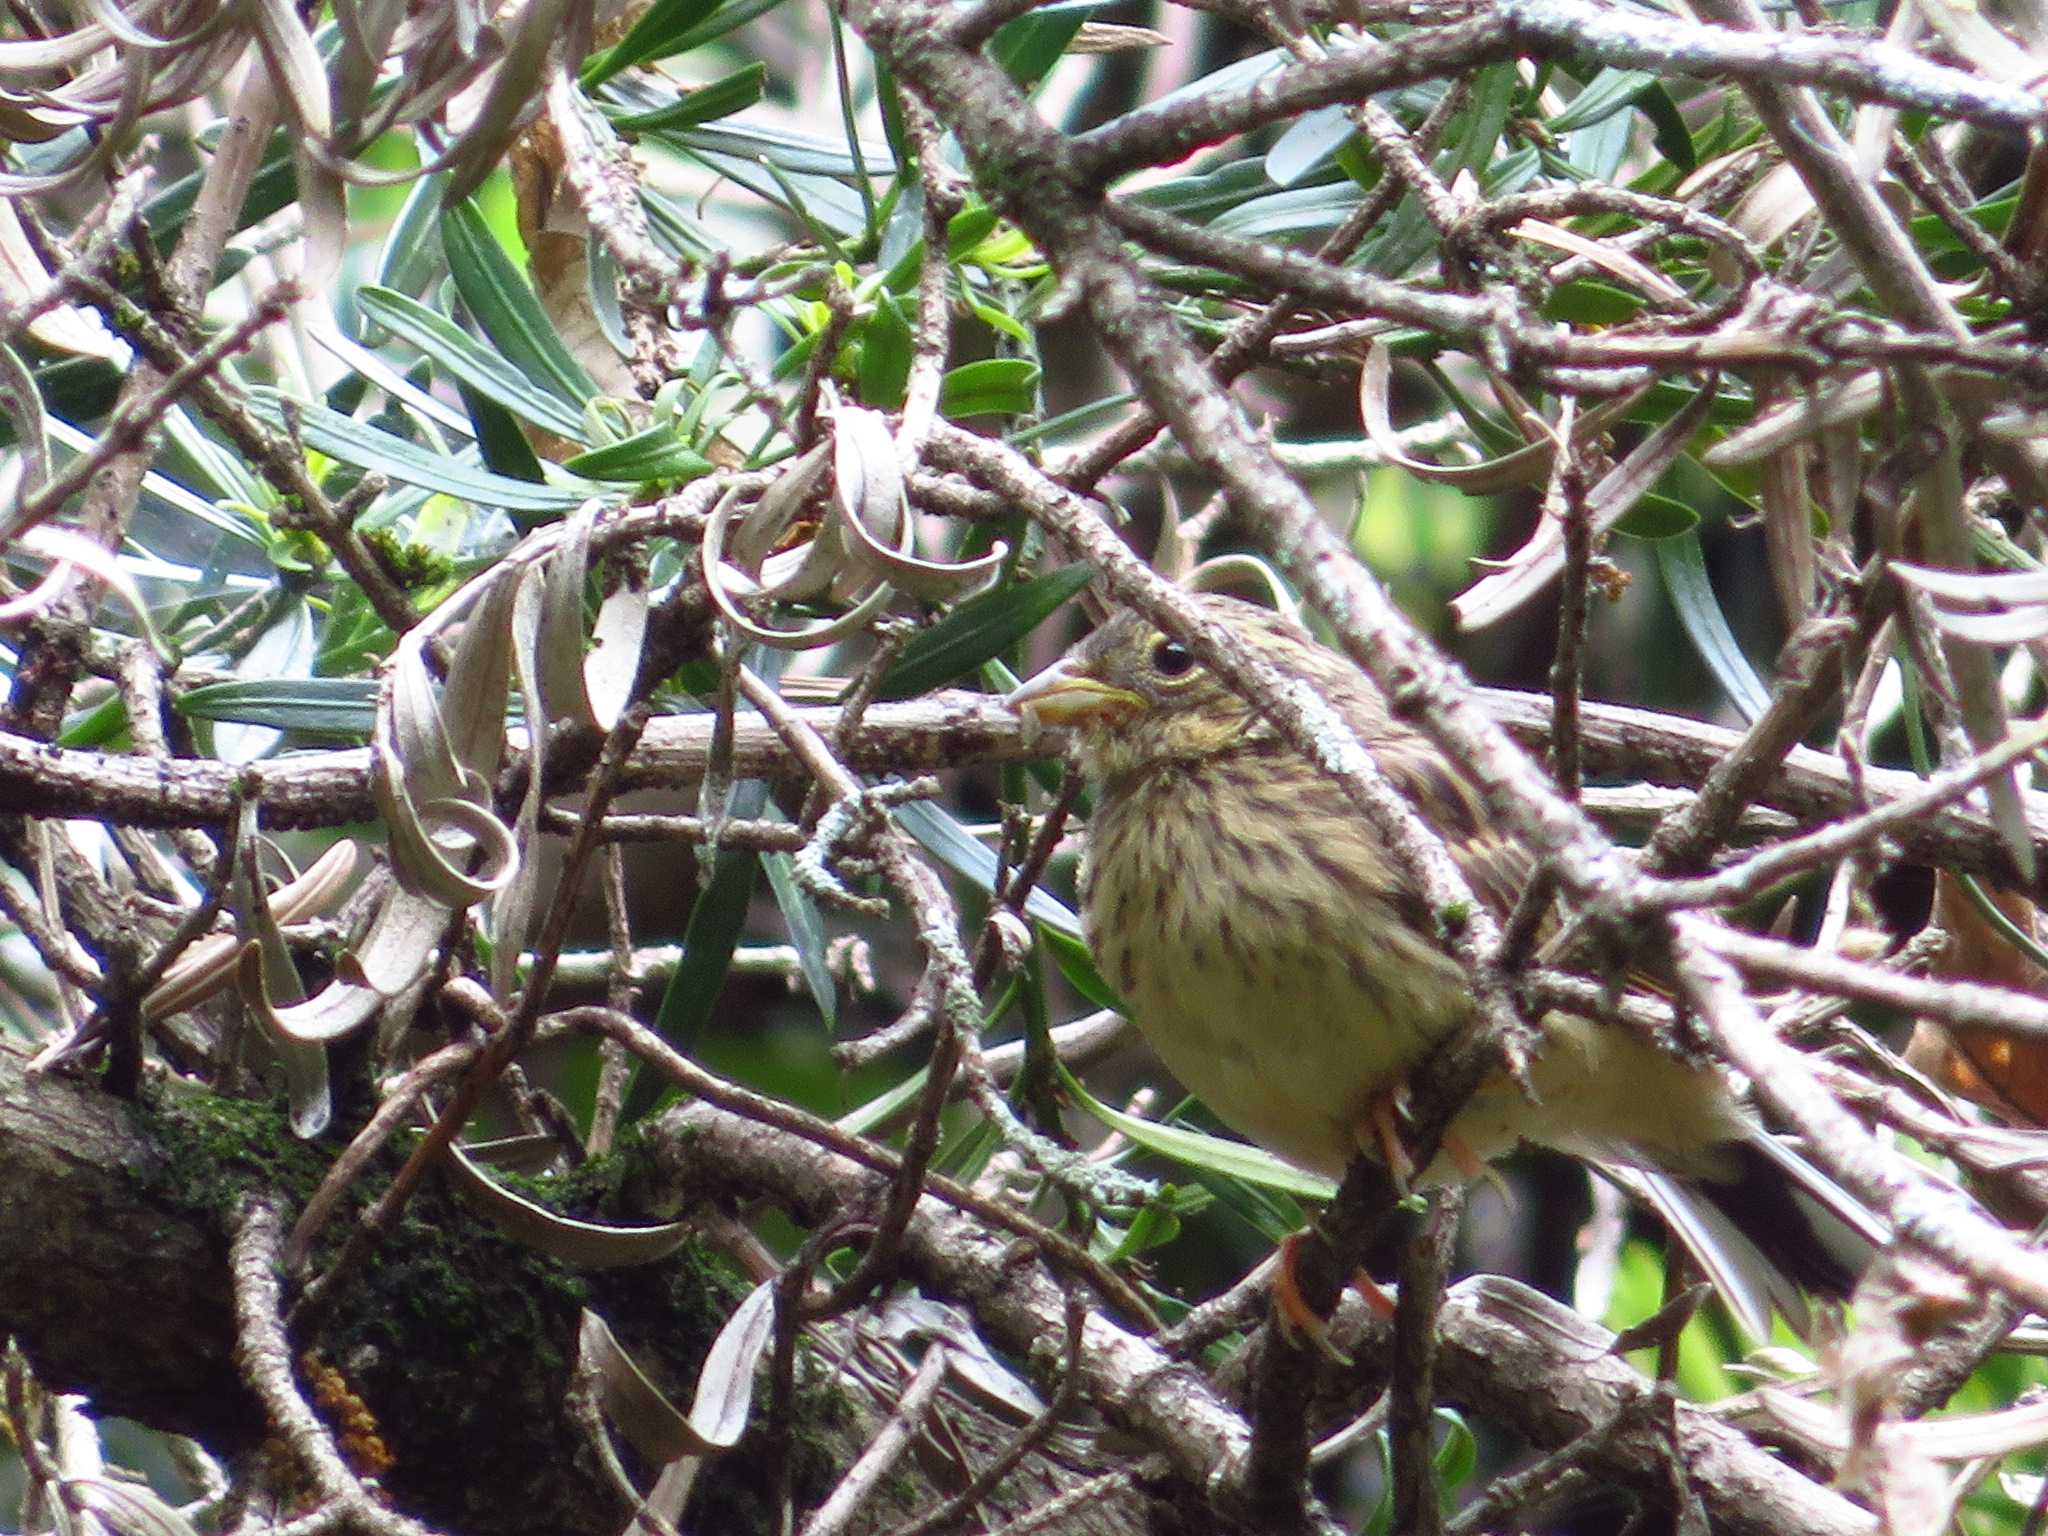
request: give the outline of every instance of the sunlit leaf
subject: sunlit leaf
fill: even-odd
[[[589,497],[593,487],[557,486],[510,478],[448,457],[314,403],[294,402],[292,411],[308,446],[348,464],[378,472],[402,483],[419,486],[481,505],[528,512],[563,512]],[[250,391],[256,414],[281,427],[285,418],[284,397],[275,391],[260,388]]]
[[[678,434],[673,423],[663,423],[623,440],[578,455],[562,464],[566,471],[594,481],[634,483],[653,481],[684,483],[710,473],[715,466]]]
[[[441,225],[445,253],[463,303],[509,365],[580,418],[584,405],[600,393],[595,383],[567,348],[527,280],[520,274],[472,200],[446,210]]]
[[[453,322],[404,295],[388,289],[367,286],[359,290],[356,298],[364,313],[425,354],[450,375],[528,421],[576,441],[587,441],[583,413],[564,404],[558,396],[535,385],[494,349],[477,341]]]
[[[717,80],[688,90],[673,105],[644,111],[619,114],[611,118],[615,127],[629,132],[684,128],[722,118],[756,103],[765,94],[766,64],[757,61]]]
[[[1335,1196],[1335,1181],[1299,1169],[1248,1143],[1214,1136],[1125,1114],[1093,1098],[1064,1067],[1058,1068],[1064,1089],[1086,1113],[1141,1147],[1171,1159],[1302,1199],[1325,1201]]]
[[[1042,373],[1038,365],[1027,359],[996,359],[967,363],[949,371],[942,382],[939,409],[950,420],[990,414],[1026,414],[1038,408],[1037,386]]]

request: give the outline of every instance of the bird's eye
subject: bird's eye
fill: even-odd
[[[1170,679],[1184,676],[1196,666],[1196,658],[1183,644],[1168,638],[1162,638],[1155,645],[1151,653],[1151,666],[1159,676]]]

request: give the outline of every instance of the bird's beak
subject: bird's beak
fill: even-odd
[[[1021,684],[1008,695],[1005,702],[1044,724],[1064,727],[1111,723],[1136,713],[1146,705],[1142,696],[1106,683],[1079,670],[1070,660],[1060,660]]]

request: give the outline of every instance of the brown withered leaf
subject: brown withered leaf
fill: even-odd
[[[1907,1061],[1950,1092],[1986,1108],[2011,1123],[2031,1127],[2048,1126],[2048,1043],[1985,1028],[1942,1025],[1923,1019],[1918,1021],[1905,1053]],[[1993,926],[1955,877],[1944,871],[1937,874],[1934,918],[1948,933],[1948,943],[1932,968],[1937,977],[1974,981],[2035,994],[2048,993],[2048,974]],[[1989,892],[1996,907],[2025,935],[2041,938],[2043,929],[2034,902],[2017,892]]]

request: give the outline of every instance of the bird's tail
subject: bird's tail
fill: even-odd
[[[1748,1333],[1759,1341],[1769,1340],[1771,1314],[1778,1313],[1803,1337],[1810,1329],[1809,1294],[1845,1299],[1874,1254],[1891,1240],[1887,1226],[1786,1143],[1760,1130],[1747,1140],[1724,1149],[1727,1155],[1712,1179],[1683,1179],[1652,1170],[1603,1166],[1601,1170],[1658,1212]]]

